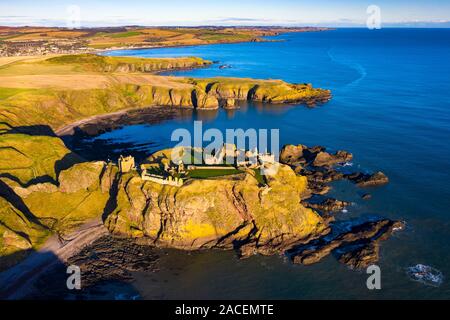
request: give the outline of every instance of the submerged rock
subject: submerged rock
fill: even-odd
[[[379,246],[378,242],[374,241],[367,244],[359,245],[352,248],[348,248],[347,247],[348,251],[339,256],[338,261],[349,266],[353,269],[364,269],[377,262],[379,258]]]
[[[306,206],[313,209],[318,210],[325,212],[336,212],[341,211],[351,204],[351,202],[343,201],[332,198],[327,198],[323,200],[318,202],[305,201],[301,202]]]
[[[357,186],[362,187],[370,187],[383,185],[388,183],[389,181],[388,177],[382,172],[377,172],[373,174],[356,173],[347,176],[347,178],[357,184]]]
[[[360,197],[364,200],[368,200],[372,198],[372,195],[367,193],[365,194],[364,194]]]

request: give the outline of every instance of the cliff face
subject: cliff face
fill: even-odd
[[[111,83],[105,88],[76,90],[31,91],[16,95],[13,99],[0,102],[0,121],[7,123],[12,126],[49,124],[54,129],[87,117],[129,109],[156,106],[208,109],[216,109],[220,107],[234,106],[234,100],[251,101],[258,101],[274,103],[293,103],[306,104],[310,106],[327,101],[330,97],[330,92],[326,90],[313,88],[309,85],[296,85],[278,81],[248,80],[235,82],[227,79],[215,78],[198,81],[190,79],[183,79],[171,80],[177,86],[169,87],[164,85],[130,84]]]
[[[150,237],[159,245],[188,249],[208,248],[213,247],[238,248],[240,243],[254,242],[255,247],[282,245],[322,233],[326,227],[321,217],[311,210],[300,205],[302,195],[306,190],[306,178],[296,175],[288,166],[282,166],[276,175],[270,177],[267,188],[258,187],[258,182],[251,173],[246,173],[239,179],[194,180],[178,188],[142,181],[138,176],[131,174],[122,176],[118,184],[117,205],[108,217],[105,224],[112,233],[133,237]]]
[[[318,103],[326,102],[331,98],[331,94],[329,90],[319,89],[314,88],[309,84],[290,84],[280,80],[262,80],[235,78],[213,78],[211,79],[191,79],[188,81],[195,86],[200,88],[208,94],[216,97],[220,99],[233,99],[237,100],[265,102],[274,104],[281,103],[301,103],[313,106]]]
[[[312,87],[310,84],[291,84],[278,80],[265,80],[230,78],[195,79],[189,78],[158,76],[155,72],[179,69],[203,67],[212,62],[195,57],[179,58],[144,58],[110,57],[85,54],[56,57],[44,60],[16,62],[2,68],[0,79],[0,132],[4,123],[13,126],[36,125],[50,125],[54,130],[63,126],[88,117],[120,111],[126,109],[160,106],[204,109],[231,108],[237,107],[235,101],[253,101],[273,103],[296,103],[311,106],[328,101],[331,97],[330,91]]]

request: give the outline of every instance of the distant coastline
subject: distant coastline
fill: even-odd
[[[316,27],[200,27],[193,28],[187,27],[134,27],[105,28],[82,28],[78,29],[31,27],[0,27],[0,57],[61,54],[98,53],[113,50],[138,49],[165,48],[198,45],[217,44],[266,41],[262,37],[279,35],[280,33],[299,32],[316,32],[332,30],[332,28]]]

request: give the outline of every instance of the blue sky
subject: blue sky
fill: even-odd
[[[298,0],[238,0],[183,0],[121,0],[89,0],[0,0],[0,25],[30,25],[65,26],[69,17],[68,6],[75,5],[80,8],[81,26],[152,25],[284,25],[293,26],[308,25],[331,26],[364,26],[367,18],[366,8],[372,4],[380,7],[383,26],[426,26],[450,27],[450,0],[373,0],[369,1],[359,0],[310,0],[306,1]]]

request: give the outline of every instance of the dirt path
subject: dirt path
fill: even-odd
[[[65,263],[67,259],[81,251],[81,249],[108,233],[100,218],[96,218],[82,226],[63,240],[56,235],[49,238],[41,249],[33,253],[20,263],[0,274],[0,299],[20,299],[26,296],[35,281],[45,272],[59,263]]]

